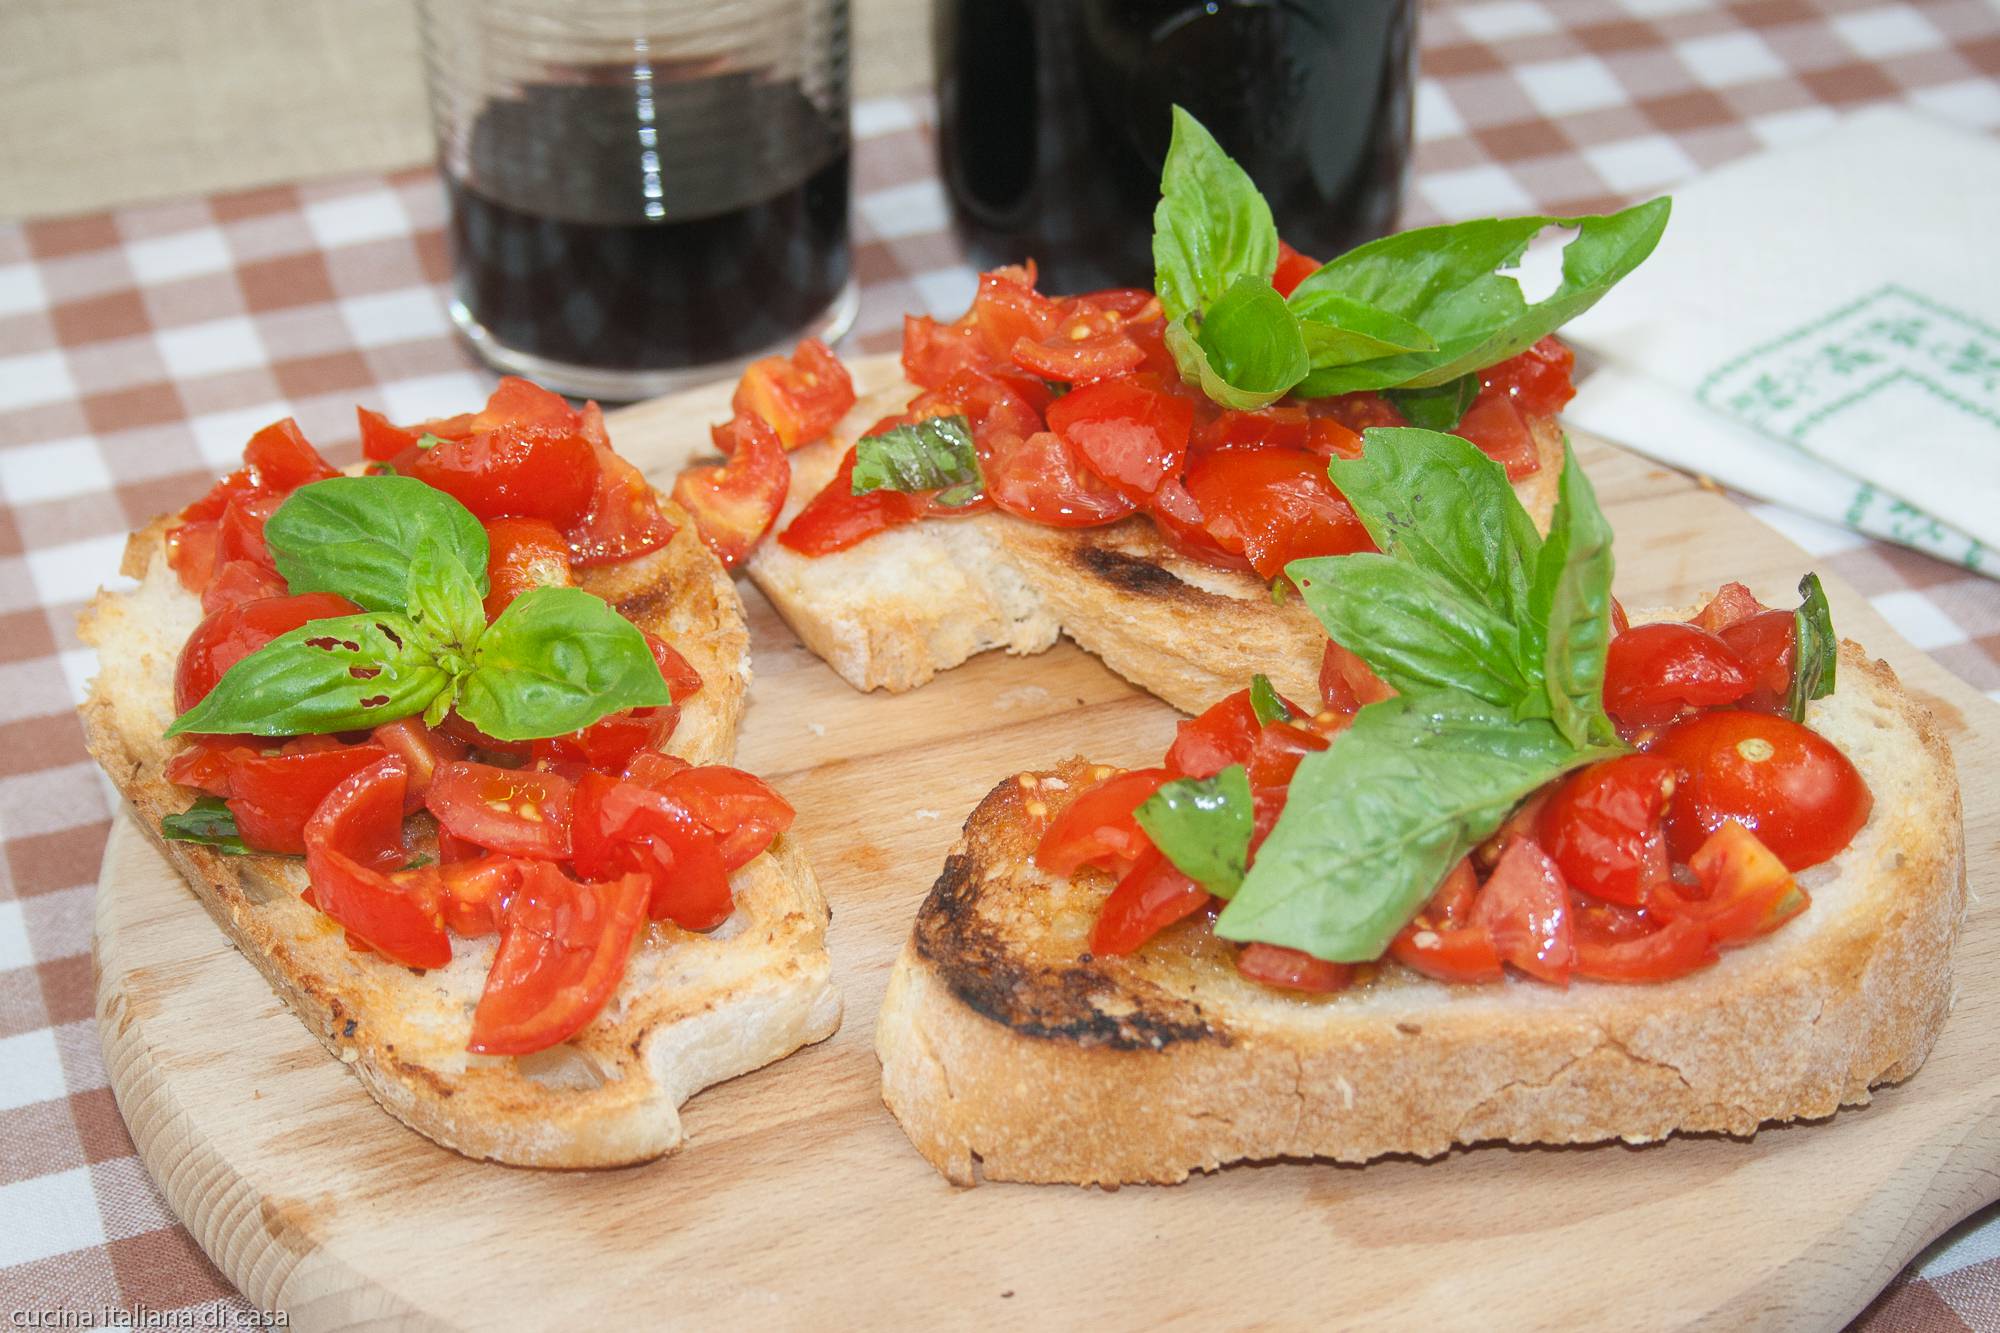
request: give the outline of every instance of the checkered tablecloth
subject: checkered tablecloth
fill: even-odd
[[[455,412],[483,396],[489,380],[451,338],[443,306],[442,196],[431,170],[270,189],[70,219],[0,226],[0,1310],[84,1312],[115,1326],[136,1306],[230,1322],[247,1308],[173,1218],[136,1157],[107,1085],[92,1017],[91,900],[111,807],[70,708],[94,667],[74,635],[77,608],[115,570],[126,531],[185,501],[235,459],[252,429],[289,413],[338,461],[350,460],[356,401],[405,420]],[[1822,131],[1845,107],[1895,100],[1988,132],[2000,130],[2000,12],[1986,0],[1875,3],[1870,0],[1490,0],[1426,8],[1416,128],[1420,146],[1405,223],[1518,211],[1584,212],[1626,203],[1753,150]],[[856,107],[856,262],[864,297],[849,351],[894,348],[905,310],[954,314],[967,304],[973,281],[950,237],[934,165],[927,103],[911,98]],[[1902,633],[1976,688],[2000,698],[2000,584],[1760,506],[1757,510],[1861,589]],[[1860,1321],[1868,1330],[2000,1328],[2000,1215],[1988,1214],[1953,1232],[1883,1294]]]

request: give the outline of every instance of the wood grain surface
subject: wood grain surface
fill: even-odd
[[[253,1302],[290,1312],[294,1328],[445,1327],[977,1325],[1238,1326],[1252,1323],[1512,1327],[1839,1327],[1935,1234],[2000,1192],[2000,808],[2000,712],[1896,637],[1849,588],[1829,588],[1840,629],[1889,659],[1946,724],[1962,774],[1974,903],[1958,953],[1959,1003],[1928,1064],[1915,1078],[1825,1122],[1637,1147],[1484,1148],[1358,1167],[1299,1162],[1237,1167],[1166,1188],[950,1187],[915,1154],[880,1103],[871,1033],[888,967],[966,812],[1000,776],[1079,752],[1113,763],[1156,757],[1177,717],[1067,644],[1029,660],[988,654],[902,697],[859,696],[805,651],[746,583],[757,675],[738,760],[787,792],[834,909],[830,946],[848,1017],[834,1039],[692,1099],[685,1152],[645,1167],[598,1173],[542,1173],[469,1163],[388,1118],[293,1019],[134,828],[115,829],[98,893],[99,1018],[114,1089],[141,1155],[201,1244]],[[1632,605],[1676,603],[1733,576],[1781,602],[1808,564],[1801,552],[1717,495],[1609,446],[1578,442],[1618,535],[1619,595]],[[621,449],[657,475],[703,444],[728,386],[629,409],[611,420]]]

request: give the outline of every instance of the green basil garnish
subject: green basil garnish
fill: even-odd
[[[1177,105],[1172,109],[1172,133],[1161,181],[1161,198],[1155,210],[1152,249],[1155,266],[1155,287],[1170,326],[1180,324],[1192,313],[1207,311],[1242,277],[1249,276],[1268,284],[1277,264],[1278,235],[1269,207],[1249,177],[1193,116]]]
[[[214,796],[202,796],[185,812],[164,816],[161,821],[161,833],[165,839],[205,844],[227,855],[248,855],[252,852],[242,840],[233,814],[222,799]]]
[[[1804,601],[1794,614],[1794,665],[1786,702],[1787,714],[1794,722],[1803,722],[1807,703],[1834,694],[1840,642],[1831,622],[1830,607],[1816,573],[1808,573],[1798,587]]]
[[[857,496],[881,489],[908,493],[936,491],[938,503],[954,508],[971,502],[983,494],[984,482],[968,419],[960,414],[926,419],[863,438],[856,443],[856,462],[852,473],[851,492]]]
[[[1246,275],[1238,279],[1207,314],[1167,325],[1165,342],[1183,374],[1217,404],[1239,411],[1255,411],[1276,401],[1303,379],[1312,366],[1297,322],[1269,281]]]
[[[459,555],[482,597],[487,589],[487,538],[481,523],[453,497],[414,478],[395,476],[336,477],[302,486],[266,522],[265,539],[278,570],[293,593],[321,591],[339,594],[370,610],[402,610],[411,557],[427,540]]]
[[[1476,372],[1470,372],[1456,379],[1431,388],[1385,390],[1384,395],[1414,427],[1449,433],[1456,427],[1480,391],[1480,378]]]
[[[1294,715],[1273,685],[1268,676],[1262,673],[1255,673],[1249,691],[1249,699],[1255,716],[1260,726],[1275,721],[1291,721]]]
[[[1167,782],[1135,810],[1134,817],[1156,847],[1177,868],[1217,897],[1230,898],[1244,879],[1254,821],[1253,804],[1245,768],[1238,763],[1206,779],[1188,778]]]
[[[461,716],[487,735],[509,742],[574,732],[615,710],[671,703],[666,683],[639,629],[594,595],[577,588],[541,587],[520,594],[490,626],[480,639],[471,669],[457,683],[456,707]]]

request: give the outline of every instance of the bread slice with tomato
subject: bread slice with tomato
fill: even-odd
[[[679,1105],[701,1088],[769,1063],[833,1032],[842,1010],[823,943],[829,908],[800,846],[780,831],[727,874],[727,892],[699,928],[648,912],[647,888],[630,873],[592,879],[462,843],[465,865],[493,871],[471,889],[534,904],[541,916],[519,924],[524,942],[542,932],[576,968],[526,1010],[503,1016],[489,1054],[467,1049],[499,958],[533,966],[533,948],[511,946],[515,919],[502,901],[447,895],[448,933],[432,917],[421,925],[449,946],[449,959],[415,967],[371,924],[323,911],[314,829],[344,792],[366,802],[385,762],[402,801],[387,817],[402,867],[393,882],[444,871],[445,831],[415,791],[423,757],[396,749],[320,798],[304,829],[305,858],[244,849],[241,840],[162,835],[189,810],[189,742],[164,735],[187,706],[176,690],[186,643],[206,617],[173,555],[186,513],[133,534],[123,566],[135,589],[101,592],[82,615],[82,634],[101,662],[81,711],[89,747],[130,805],[133,816],[228,937],[332,1055],[353,1070],[379,1105],[421,1133],[468,1156],[533,1167],[609,1166],[649,1160],[682,1146]],[[675,652],[669,682],[699,673],[699,687],[646,714],[660,773],[711,773],[731,753],[748,677],[747,634],[735,588],[677,505],[660,495],[658,516],[672,536],[629,558],[580,561],[573,580]],[[603,744],[636,744],[608,730],[591,740],[576,732],[553,751],[552,773],[578,773]],[[509,593],[573,581],[567,569],[527,569]],[[498,520],[488,520],[493,591],[509,580]],[[566,1017],[555,1000],[589,992],[600,1007]],[[251,806],[232,801],[230,832],[249,836]],[[639,474],[617,459],[600,475],[622,485]],[[484,737],[471,755],[503,763],[484,746],[509,747]],[[444,757],[464,758],[467,745],[444,737]]]
[[[1168,1183],[1236,1161],[1309,1156],[1356,1163],[1391,1153],[1433,1157],[1461,1144],[1646,1142],[1683,1132],[1751,1133],[1767,1122],[1824,1117],[1919,1069],[1952,1005],[1951,949],[1965,905],[1964,856],[1956,771],[1935,722],[1880,663],[1849,641],[1840,648],[1840,690],[1810,706],[1808,725],[1847,753],[1874,793],[1873,815],[1842,854],[1797,876],[1812,905],[1782,928],[1678,979],[1627,984],[1573,979],[1563,990],[1516,973],[1493,985],[1450,984],[1386,961],[1371,978],[1333,994],[1309,995],[1262,985],[1239,972],[1236,948],[1197,917],[1169,927],[1131,955],[1093,955],[1090,931],[1113,885],[1101,872],[1054,878],[1033,861],[1040,833],[1103,771],[1079,761],[1002,781],[970,816],[891,973],[876,1036],[885,1100],[920,1153],[954,1182]]]

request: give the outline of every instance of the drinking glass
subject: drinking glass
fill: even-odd
[[[448,199],[454,322],[489,364],[575,395],[629,401],[711,377],[805,335],[836,339],[851,324],[857,300],[849,262],[848,12],[846,0],[421,0],[420,15],[440,164]]]

